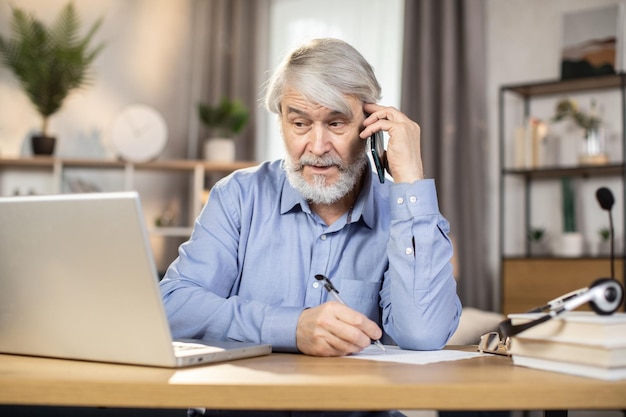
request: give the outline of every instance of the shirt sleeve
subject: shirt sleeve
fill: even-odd
[[[384,331],[402,348],[420,350],[440,349],[444,346],[458,326],[461,310],[461,304],[456,291],[456,285],[450,260],[452,256],[452,245],[447,235],[449,231],[449,224],[439,211],[434,181],[429,179],[408,183],[393,184],[390,188],[390,205],[391,221],[388,248],[389,267],[385,275],[381,292],[381,306]]]
[[[246,341],[271,344],[274,350],[296,351],[296,326],[303,307],[272,305],[237,295],[244,254],[240,253],[241,213],[237,195],[233,188],[215,185],[209,200],[196,221],[191,238],[179,248],[179,256],[169,267],[160,285],[166,312],[174,338],[214,339]]]

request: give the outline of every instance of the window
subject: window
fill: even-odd
[[[319,37],[335,37],[347,41],[363,54],[373,67],[382,89],[381,104],[394,106],[399,108],[401,95],[401,75],[403,40],[403,22],[404,0],[271,0],[269,15],[269,32],[268,67],[272,70],[278,65],[286,53],[308,39]],[[261,124],[258,136],[258,160],[264,160],[281,158],[285,154],[278,123],[273,113],[265,112],[262,117],[266,118]],[[264,82],[271,74],[265,74]]]

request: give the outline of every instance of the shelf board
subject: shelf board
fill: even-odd
[[[258,162],[246,161],[220,162],[211,162],[199,160],[158,160],[156,161],[141,163],[134,163],[136,169],[174,170],[194,170],[197,166],[201,165],[206,172],[225,172],[258,165]]]
[[[151,236],[174,237],[189,238],[191,234],[193,229],[190,227],[152,227],[147,230]]]
[[[54,164],[54,159],[47,157],[38,158],[32,157],[34,158],[0,158],[0,167],[19,168],[23,167],[26,168],[32,168],[36,167],[47,168],[51,168]]]
[[[579,166],[565,167],[545,167],[533,169],[512,169],[508,168],[503,170],[503,175],[512,175],[521,176],[534,179],[552,179],[562,177],[596,177],[608,176],[623,175],[625,167],[623,163],[615,164]]]
[[[219,162],[211,162],[200,160],[158,160],[147,162],[139,162],[135,163],[112,159],[90,159],[68,158],[44,157],[30,157],[26,158],[0,158],[0,167],[17,168],[21,167],[28,168],[38,167],[47,168],[52,168],[56,163],[60,163],[64,168],[95,168],[100,169],[107,168],[122,169],[129,165],[138,170],[170,170],[193,171],[197,166],[201,166],[206,172],[225,172],[257,165],[257,162],[249,161]]]
[[[506,85],[501,87],[501,91],[508,91],[513,92],[525,97],[560,94],[593,90],[624,87],[626,86],[626,73],[618,73],[609,75],[562,80],[558,79],[554,80],[541,81],[530,83]]]
[[[507,255],[503,256],[502,260],[504,261],[508,260],[517,261],[521,261],[525,260],[530,261],[555,261],[564,262],[562,261],[571,262],[576,262],[592,260],[606,260],[608,263],[610,260],[610,255],[592,255],[586,254],[579,257],[569,257],[553,255],[533,255],[529,256],[521,255]],[[620,259],[624,258],[624,254],[620,253],[615,253],[615,259]]]

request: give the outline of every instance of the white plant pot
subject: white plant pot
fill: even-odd
[[[573,233],[565,233],[561,235],[554,252],[559,256],[568,257],[578,257],[582,255],[584,247],[584,241],[582,233],[575,232]]]
[[[549,246],[545,240],[541,240],[537,241],[531,241],[530,244],[530,252],[531,256],[545,256],[550,254],[550,250]]]
[[[235,159],[235,144],[233,140],[228,138],[209,138],[204,142],[203,156],[206,161],[217,162],[233,162]]]
[[[596,251],[598,256],[609,256],[611,252],[611,242],[602,240],[597,242],[597,251]]]

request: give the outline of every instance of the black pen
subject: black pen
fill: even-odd
[[[319,281],[323,281],[324,287],[334,300],[346,306],[346,304],[339,295],[338,291],[331,282],[329,278],[321,274],[318,274],[314,277]],[[373,343],[384,352],[386,352],[386,350],[380,341],[381,340],[372,340],[372,344]]]

